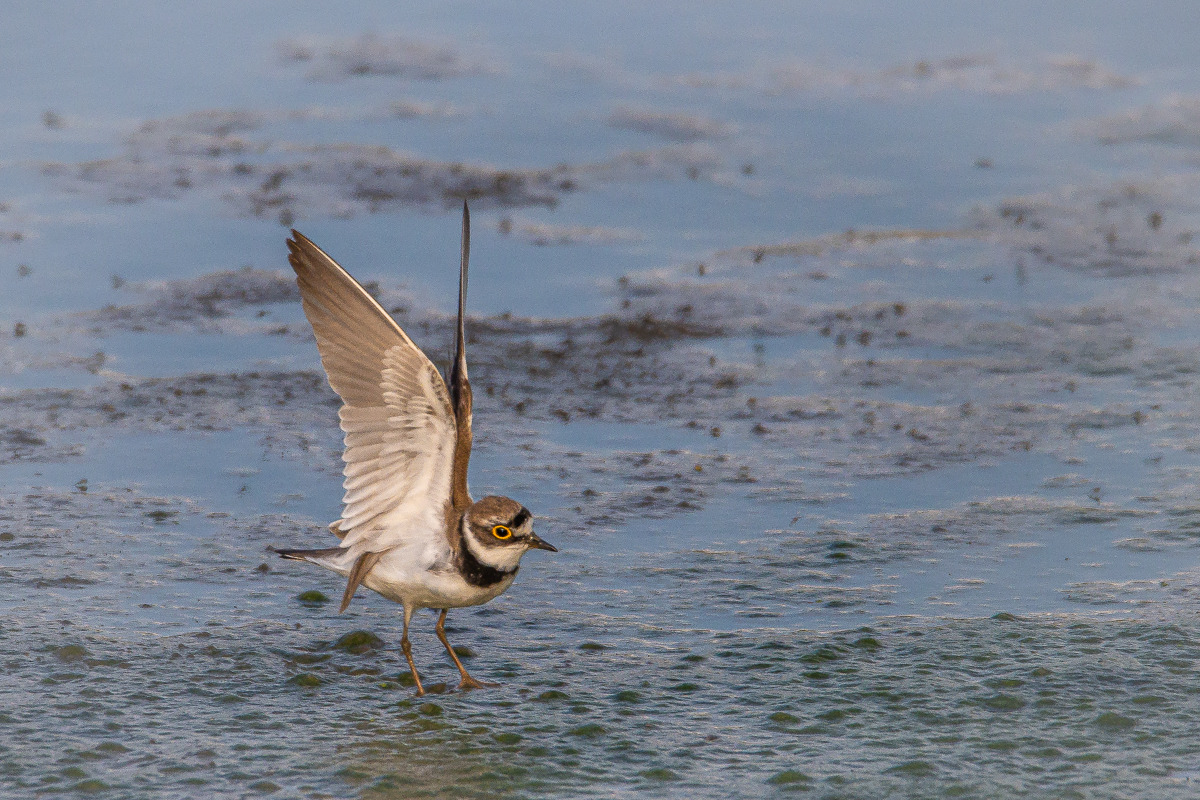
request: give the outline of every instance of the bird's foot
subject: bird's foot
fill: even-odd
[[[495,688],[501,685],[499,683],[483,682],[477,680],[466,674],[461,681],[457,688],[458,691],[464,691],[474,689]]]

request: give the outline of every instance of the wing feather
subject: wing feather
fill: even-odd
[[[440,537],[439,545],[450,546],[442,530],[442,514],[450,495],[457,424],[445,383],[431,362],[369,293],[332,259],[304,236],[293,230],[289,260],[296,273],[305,313],[312,325],[330,385],[344,401],[339,413],[345,448],[343,518],[333,524],[343,539],[341,546],[358,554],[379,552],[426,537]]]

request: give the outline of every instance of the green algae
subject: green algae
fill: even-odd
[[[928,762],[919,760],[913,760],[891,767],[885,771],[889,773],[913,777],[927,777],[933,775],[936,771],[934,766]]]
[[[1138,727],[1180,735],[1179,715],[1200,701],[1181,689],[1187,677],[1172,678],[1164,661],[1200,661],[1200,637],[1176,636],[1164,642],[1162,628],[1119,622],[1092,628],[1114,648],[1111,662],[1084,655],[1060,625],[1023,622],[1024,638],[994,642],[994,621],[976,619],[903,632],[882,626],[870,636],[886,643],[888,656],[845,644],[861,634],[795,632],[782,649],[780,632],[724,634],[725,656],[683,663],[685,653],[711,639],[677,634],[680,649],[664,653],[656,642],[619,673],[619,683],[593,659],[571,657],[574,647],[517,652],[498,638],[488,643],[531,676],[524,698],[521,684],[437,701],[441,713],[375,688],[381,678],[395,679],[402,658],[394,652],[354,659],[326,644],[316,660],[320,687],[305,687],[303,709],[297,714],[297,694],[280,691],[279,667],[293,663],[292,654],[314,655],[311,630],[264,633],[224,627],[205,637],[174,637],[151,657],[127,650],[115,654],[131,666],[101,670],[113,674],[96,684],[97,668],[54,687],[62,714],[120,711],[103,719],[122,723],[119,745],[139,757],[158,752],[131,723],[138,714],[173,714],[173,708],[205,708],[209,718],[230,728],[193,746],[209,755],[163,759],[155,768],[181,792],[196,792],[186,779],[206,780],[204,791],[220,792],[260,736],[286,735],[288,725],[304,725],[346,743],[343,757],[364,775],[353,792],[374,795],[371,785],[392,773],[401,792],[435,794],[435,786],[484,787],[494,796],[569,793],[593,778],[647,787],[658,781],[639,774],[650,769],[671,769],[684,781],[693,777],[673,759],[728,752],[747,766],[730,768],[730,784],[750,796],[750,786],[802,764],[845,777],[843,796],[904,796],[911,780],[933,781],[925,795],[939,796],[943,785],[968,785],[975,794],[1002,784],[1008,774],[1034,775],[1056,788],[1121,769],[1141,782],[1166,780],[1136,769],[1159,769],[1161,746],[1136,735],[1114,735],[1096,723],[1114,686],[1138,686],[1122,701],[1139,710]],[[94,737],[73,748],[69,756],[88,768],[63,779],[62,787],[91,778],[122,787],[133,769],[132,761]],[[664,668],[684,664],[699,690],[684,694],[663,682]],[[823,652],[829,680],[809,681],[795,655]],[[318,769],[308,781],[328,795],[354,781]],[[1054,708],[1000,711],[1014,704],[996,698],[1051,699]],[[451,755],[475,766],[473,772],[439,783]],[[225,712],[222,698],[237,695],[262,707],[254,713]],[[809,792],[822,785],[817,778],[774,787]],[[242,794],[265,774],[250,768],[238,784]],[[923,752],[879,732],[891,729],[931,750]],[[746,665],[779,654],[771,669],[746,673]],[[53,664],[52,650],[40,645],[25,650]],[[158,671],[172,680],[127,680]],[[1039,663],[1053,669],[1043,677],[1029,676]],[[509,766],[528,770],[523,777],[500,770]],[[983,665],[971,658],[981,653],[994,659]],[[749,747],[748,730],[764,737]],[[414,765],[412,776],[398,769],[398,763]],[[1055,772],[1068,764],[1076,773]]]
[[[1113,712],[1106,712],[1098,716],[1093,722],[1094,725],[1104,730],[1111,732],[1120,732],[1129,730],[1135,727],[1137,723],[1132,719]]]
[[[297,664],[307,665],[318,664],[329,660],[332,656],[327,653],[302,653],[291,656],[290,660]]]
[[[570,735],[578,737],[591,738],[604,735],[607,732],[605,728],[596,723],[588,723],[574,728],[569,731]]]
[[[843,657],[837,650],[832,647],[822,647],[799,658],[799,662],[807,664],[821,664],[839,660]]]
[[[1001,693],[981,700],[981,705],[992,711],[1003,712],[1015,711],[1025,707],[1027,705],[1026,701],[1014,696]]]
[[[310,605],[321,605],[329,602],[329,598],[322,592],[318,590],[308,590],[297,595],[297,600],[303,604]]]
[[[578,646],[578,649],[585,651],[597,652],[608,649],[608,646],[595,642],[584,642]]]
[[[342,780],[352,785],[361,785],[369,781],[372,777],[370,773],[362,769],[352,766],[348,766],[337,771],[335,775]]]
[[[368,631],[360,630],[345,634],[334,643],[333,647],[351,654],[360,655],[383,649],[385,645],[382,639]]]
[[[641,771],[638,774],[642,777],[650,780],[659,781],[675,781],[680,779],[679,775],[670,769],[658,767],[660,768],[653,768]]]
[[[424,732],[429,732],[446,730],[452,727],[450,724],[439,721],[433,718],[422,717],[413,721],[410,726],[414,730]]]
[[[85,794],[94,794],[109,791],[111,787],[103,781],[98,779],[88,779],[79,782],[71,787],[72,791]]]
[[[808,783],[813,780],[810,776],[802,772],[795,770],[785,770],[775,774],[765,782],[771,785],[789,785],[801,783]]]
[[[73,645],[65,645],[54,649],[53,654],[56,659],[64,663],[74,663],[83,661],[91,655],[86,648],[81,645],[71,644]]]
[[[300,673],[289,679],[288,683],[301,688],[315,688],[320,687],[323,683],[322,679],[317,675],[309,673]]]
[[[1063,755],[1062,751],[1054,747],[1041,747],[1039,748],[1033,748],[1026,751],[1028,755],[1038,758],[1058,758]]]
[[[78,681],[87,677],[86,673],[81,673],[62,672],[50,675],[43,679],[42,684],[50,686],[57,685],[64,682]]]
[[[984,747],[988,749],[1003,752],[1012,751],[1018,749],[1019,745],[1015,742],[1004,740],[984,743]]]

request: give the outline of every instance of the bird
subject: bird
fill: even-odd
[[[325,549],[276,549],[281,557],[319,565],[348,578],[339,613],[345,612],[360,584],[403,606],[402,648],[420,697],[425,691],[413,658],[408,633],[413,613],[423,608],[441,610],[434,630],[461,675],[460,691],[494,685],[472,679],[445,635],[447,610],[484,604],[506,591],[514,581],[523,556],[532,549],[558,551],[534,532],[532,513],[519,502],[500,495],[472,501],[466,477],[472,444],[472,394],[466,363],[465,311],[470,240],[470,212],[465,201],[463,208],[457,323],[453,357],[444,380],[432,362],[364,287],[306,236],[292,229],[288,261],[295,272],[304,312],[311,325],[329,384],[342,400],[338,418],[344,435],[344,492],[342,517],[328,526],[341,543]]]

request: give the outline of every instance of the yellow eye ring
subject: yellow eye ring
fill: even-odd
[[[502,525],[493,526],[492,532],[495,537],[502,540],[506,540],[512,537],[512,531],[507,527]]]

